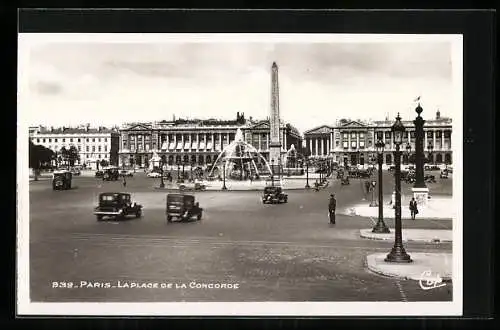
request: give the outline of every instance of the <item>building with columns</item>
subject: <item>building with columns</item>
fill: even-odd
[[[97,163],[106,160],[109,164],[118,165],[119,132],[116,128],[112,129],[101,127],[94,128],[87,124],[76,128],[62,127],[57,128],[51,127],[49,128],[41,126],[29,128],[29,135],[30,139],[34,144],[46,147],[57,153],[64,147],[68,150],[72,145],[78,150],[79,160],[74,164],[79,165],[84,165],[93,169],[97,168]]]
[[[165,121],[145,123],[133,123],[125,124],[120,128],[119,166],[127,166],[136,165],[147,168],[154,154],[158,155],[165,164],[172,165],[183,164],[188,165],[193,164],[199,166],[214,163],[217,157],[225,147],[234,141],[237,128],[242,130],[245,141],[253,146],[269,161],[270,128],[269,119],[263,120],[253,120],[251,116],[247,120],[243,114],[237,113],[236,120],[198,119],[174,119],[170,121]],[[300,146],[302,142],[301,135],[297,129],[288,123],[280,122],[280,136],[283,152],[290,149],[291,145]]]
[[[394,120],[372,121],[368,122],[341,120],[333,126],[325,125],[306,131],[304,135],[305,143],[311,158],[330,158],[339,164],[351,166],[368,164],[370,160],[375,158],[376,152],[375,143],[380,137],[385,143],[383,162],[386,166],[394,163],[393,154],[395,150],[391,130]],[[429,157],[431,163],[438,164],[452,164],[452,118],[441,117],[438,109],[435,118],[425,119],[424,132],[425,136],[424,145],[424,154]],[[412,119],[403,120],[406,132],[401,149],[403,153],[402,164],[408,164],[409,158],[408,150],[411,154],[415,152],[415,127]],[[429,153],[429,145],[432,145],[432,153]],[[409,144],[410,149],[406,150]]]

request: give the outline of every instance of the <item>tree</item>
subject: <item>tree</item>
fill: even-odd
[[[34,179],[38,181],[39,172],[42,166],[46,166],[53,159],[54,155],[53,151],[40,145],[35,145],[30,139],[29,144],[29,167],[33,169],[34,175]]]
[[[69,165],[73,167],[74,166],[76,161],[79,160],[79,156],[77,148],[73,145],[72,144],[67,152],[67,159],[69,163]]]
[[[68,159],[68,151],[64,146],[59,150],[60,160],[61,160],[63,165],[67,165]]]

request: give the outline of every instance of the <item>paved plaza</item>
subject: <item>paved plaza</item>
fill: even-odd
[[[66,191],[53,191],[49,180],[30,181],[30,284],[32,301],[60,302],[215,301],[451,301],[453,283],[431,290],[423,290],[415,280],[406,280],[378,274],[370,270],[367,264],[367,257],[374,254],[388,254],[394,242],[390,240],[372,240],[361,237],[360,230],[373,227],[373,218],[338,213],[336,225],[328,224],[327,209],[329,194],[335,191],[338,209],[369,202],[369,197],[362,191],[362,180],[353,179],[350,186],[341,186],[337,180],[331,179],[327,188],[319,190],[288,189],[289,203],[277,205],[261,204],[261,190],[230,191],[210,190],[193,193],[204,210],[202,221],[167,223],[165,215],[166,195],[170,190],[157,190],[160,180],[149,178],[143,173],[136,173],[123,188],[121,181],[107,182],[85,175],[73,179],[73,189]],[[129,191],[133,199],[144,206],[143,216],[139,219],[97,222],[92,212],[100,192]],[[410,242],[404,243],[408,253],[418,255],[451,253],[451,242]],[[452,219],[433,221],[420,218],[414,221],[404,219],[402,228],[418,230],[452,230]],[[450,179],[447,183],[436,183],[436,188],[443,196],[452,192]],[[134,282],[137,286],[155,283],[172,284],[170,288],[129,288]],[[394,179],[391,174],[384,172],[384,190],[389,192]],[[53,288],[53,282],[72,283],[80,288]],[[386,224],[393,229],[394,220],[387,218]],[[110,288],[96,287],[96,284],[110,283]]]

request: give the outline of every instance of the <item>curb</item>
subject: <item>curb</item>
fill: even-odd
[[[379,269],[368,264],[367,265],[367,269],[376,274],[395,279],[404,280],[410,280],[419,281],[422,279],[420,278],[415,278],[411,276],[407,276],[395,274],[390,272],[386,272]],[[440,276],[443,282],[448,283],[452,283],[452,277],[450,276],[444,275],[446,276]]]
[[[389,241],[394,240],[394,235],[393,237],[394,229],[395,228],[390,228],[391,232],[390,234],[377,234],[373,233],[372,235],[366,234],[361,230],[360,231],[360,237],[366,239],[382,241]],[[402,241],[405,242],[431,243],[439,244],[440,243],[452,243],[453,241],[454,240],[436,238],[428,239],[421,239],[403,238]],[[375,236],[377,235],[382,235],[380,236]],[[391,236],[387,235],[392,235],[392,238]]]
[[[376,274],[395,279],[404,280],[408,280],[421,281],[422,279],[421,275],[417,276],[398,274],[395,272],[388,270],[384,270],[379,268],[368,262],[369,255],[365,259],[365,264],[368,270]],[[443,283],[452,283],[452,274],[440,274],[440,277]],[[405,264],[400,267],[407,265],[411,266],[413,264]]]

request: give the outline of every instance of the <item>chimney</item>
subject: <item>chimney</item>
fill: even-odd
[[[237,121],[241,120],[240,119],[240,115],[238,111],[237,113]]]
[[[440,117],[440,113],[439,108],[436,113],[436,120],[438,120],[442,117]]]

